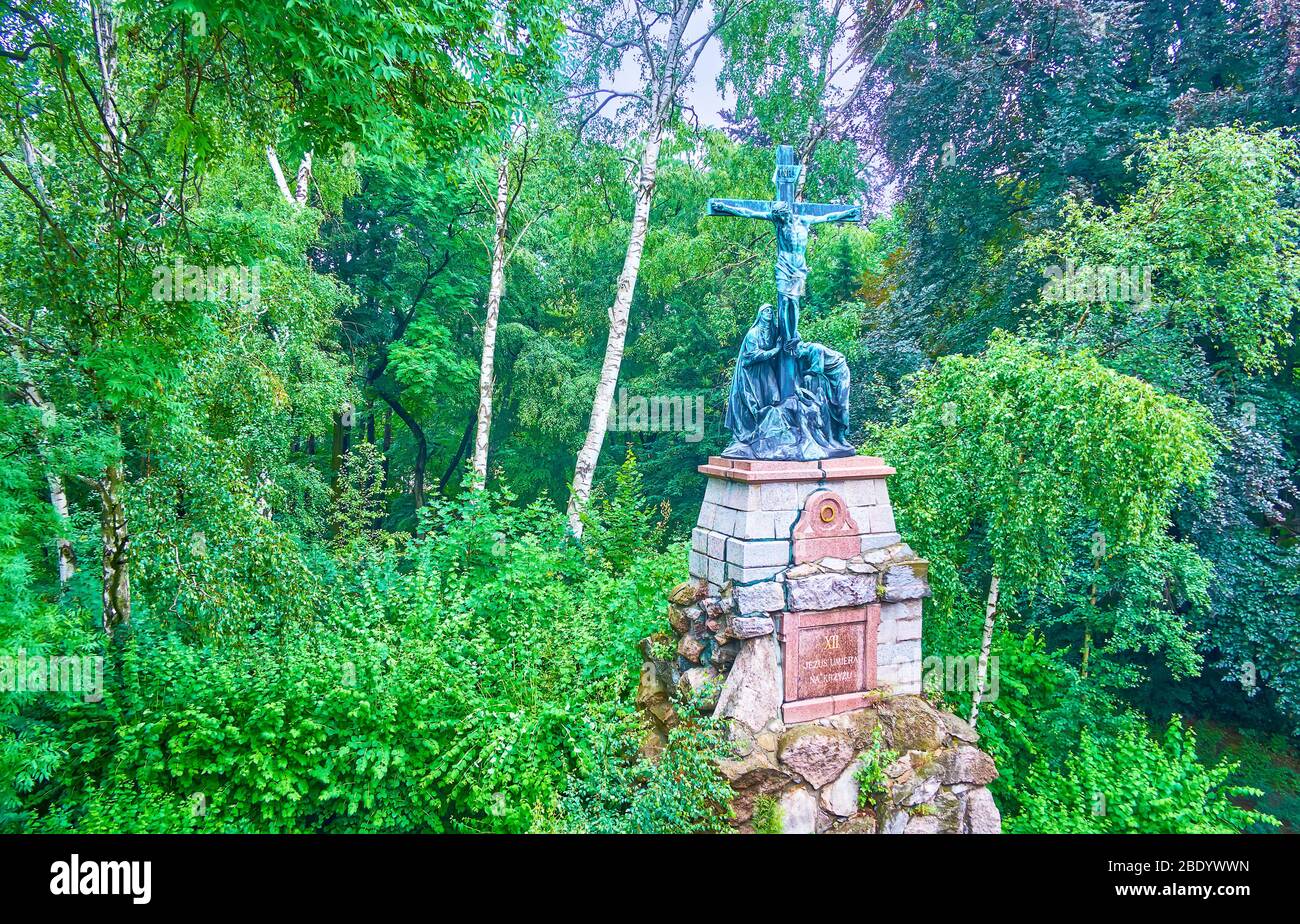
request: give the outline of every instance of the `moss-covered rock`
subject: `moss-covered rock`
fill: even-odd
[[[849,735],[837,729],[813,724],[804,724],[787,729],[780,737],[778,745],[778,756],[781,764],[799,775],[815,788],[819,788],[837,779],[854,758],[854,747]]]
[[[827,833],[834,834],[875,834],[879,825],[874,814],[867,812],[861,812],[834,825]]]
[[[886,742],[896,751],[918,750],[931,751],[941,747],[947,737],[947,730],[939,712],[918,696],[898,696],[881,703],[880,712],[885,729]]]
[[[676,586],[669,594],[668,598],[671,603],[681,607],[688,607],[704,597],[706,593],[706,588],[701,581],[684,581]]]

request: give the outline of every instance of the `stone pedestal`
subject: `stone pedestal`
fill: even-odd
[[[921,690],[921,598],[929,594],[925,562],[917,558],[897,534],[885,479],[895,471],[875,456],[804,462],[747,461],[713,457],[698,469],[710,479],[698,522],[692,534],[690,573],[709,597],[721,599],[741,629],[733,638],[745,638],[755,625],[771,625],[777,636],[783,722],[806,721],[862,707],[871,691],[914,695]],[[701,639],[700,655],[708,651],[711,641]]]
[[[810,462],[749,461],[712,457],[698,470],[709,478],[705,498],[692,539],[690,576],[706,581],[710,592],[717,594],[726,582],[743,586],[770,578],[791,565],[830,556],[844,558],[899,543],[885,481],[895,470],[876,457],[852,457]],[[838,505],[833,522],[821,522],[822,507],[807,509],[814,494]]]

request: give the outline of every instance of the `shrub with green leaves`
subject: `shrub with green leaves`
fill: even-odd
[[[883,741],[881,726],[877,725],[873,728],[870,743],[860,756],[854,772],[854,779],[859,783],[858,804],[860,809],[874,810],[888,789],[888,778],[885,771],[887,767],[899,758],[899,753],[886,747]]]
[[[780,834],[783,830],[783,816],[779,802],[771,796],[760,796],[755,800],[751,824],[755,833],[760,834]]]
[[[1008,829],[1021,832],[1063,833],[1234,833],[1256,824],[1278,824],[1268,815],[1240,807],[1235,800],[1261,795],[1259,791],[1232,783],[1237,764],[1223,763],[1208,768],[1197,761],[1194,731],[1185,728],[1178,717],[1172,718],[1161,741],[1153,740],[1135,716],[1124,730],[1112,737],[1099,737],[1085,730],[1080,737],[1078,748],[1063,761],[1042,762],[1031,770],[1025,783],[1024,812],[1008,821]]]
[[[671,731],[664,750],[652,759],[638,757],[634,726],[624,726],[621,735],[597,746],[593,762],[575,775],[551,829],[587,833],[718,833],[727,831],[732,790],[717,768],[716,762],[731,753],[719,727],[709,719],[685,722]]]
[[[266,620],[241,636],[199,640],[147,622],[109,648],[104,703],[87,703],[72,695],[6,696],[0,735],[0,762],[14,770],[15,789],[0,805],[5,827],[36,830],[245,831],[521,831],[571,826],[594,830],[679,831],[719,829],[729,791],[712,765],[724,745],[709,724],[675,730],[664,752],[652,763],[637,756],[640,728],[633,707],[639,639],[665,628],[663,590],[679,581],[683,549],[661,550],[659,533],[627,507],[644,508],[632,460],[623,470],[627,486],[601,507],[610,517],[594,532],[616,548],[640,550],[614,566],[602,544],[574,542],[560,513],[542,502],[520,508],[509,493],[476,493],[430,507],[423,536],[386,556],[363,556],[355,576],[335,569],[316,616],[288,624]],[[355,525],[363,531],[369,516],[359,493]],[[85,644],[66,629],[67,645]],[[565,792],[588,795],[566,804]]]

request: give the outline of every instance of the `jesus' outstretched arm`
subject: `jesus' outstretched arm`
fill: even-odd
[[[708,199],[708,215],[713,216],[729,216],[770,220],[774,217],[770,208],[764,209],[753,208],[723,199]]]
[[[861,219],[862,212],[860,206],[851,206],[815,216],[808,216],[809,224],[817,224],[830,222],[857,221]]]

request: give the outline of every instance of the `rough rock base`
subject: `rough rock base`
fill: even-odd
[[[687,710],[724,721],[733,753],[719,768],[734,790],[732,823],[741,833],[1001,833],[1000,814],[987,787],[998,775],[992,758],[977,747],[978,735],[964,720],[937,710],[919,695],[891,695],[887,687],[863,693],[861,707],[805,721],[785,722],[779,648],[770,616],[755,616],[751,626],[725,598],[705,596],[701,585],[686,582],[671,593],[669,611],[675,632],[642,642],[644,661],[637,701],[648,723],[644,752],[653,757]]]

